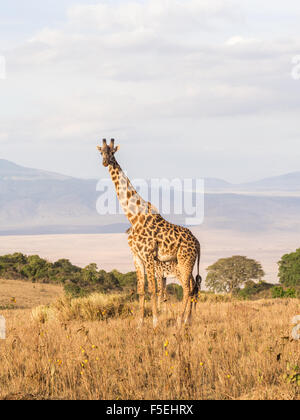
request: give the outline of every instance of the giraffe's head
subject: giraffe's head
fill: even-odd
[[[106,167],[113,163],[114,161],[114,154],[119,150],[119,146],[114,147],[116,146],[114,144],[115,140],[113,139],[112,138],[109,146],[107,143],[105,138],[103,141],[102,147],[98,146],[97,147],[101,154],[103,158],[103,165]]]

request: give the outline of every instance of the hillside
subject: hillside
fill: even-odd
[[[23,167],[14,163],[4,159],[0,159],[0,180],[6,180],[4,181],[11,180],[27,181],[48,180],[66,180],[71,179],[71,177],[51,172],[35,169]]]
[[[278,176],[270,177],[251,182],[236,184],[231,183],[218,179],[214,179],[210,178],[206,180],[206,190],[212,192],[219,192],[252,193],[271,193],[275,194],[282,193],[298,193],[300,196],[300,172],[292,172],[294,173],[285,174]]]
[[[300,193],[300,172],[295,172],[293,173],[285,174],[280,176],[267,178],[254,182],[244,184],[240,187],[250,190],[255,191],[283,191],[292,192],[294,191]]]
[[[1,311],[6,310],[30,309],[42,304],[47,305],[64,294],[62,285],[48,284],[39,284],[17,280],[13,280],[0,278],[1,295],[0,298],[0,307]]]
[[[96,210],[96,202],[100,195],[96,190],[97,180],[83,180],[45,171],[22,167],[6,160],[0,159],[0,235],[23,234],[80,233],[109,233],[124,232],[128,224],[127,219],[122,215],[108,215],[100,216]],[[220,179],[209,178],[205,180],[205,218],[204,227],[212,229],[230,229],[238,231],[262,231],[276,229],[300,230],[300,222],[298,216],[300,212],[300,182],[300,173],[294,173],[245,184],[234,185]],[[172,222],[184,224],[186,219],[181,216],[176,216],[171,213],[166,218]],[[285,192],[284,197],[279,192]]]
[[[25,168],[5,160],[0,160],[0,232],[4,234],[23,233],[52,233],[56,232],[63,233],[71,231],[76,233],[82,225],[89,232],[89,225],[95,225],[91,230],[102,224],[96,211],[95,206],[97,197],[95,180],[84,180],[73,178],[58,174],[29,168]]]

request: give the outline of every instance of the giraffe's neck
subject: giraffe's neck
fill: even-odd
[[[149,202],[145,201],[137,192],[124,172],[118,163],[114,157],[114,161],[109,166],[109,170],[111,178],[115,186],[116,191],[118,199],[125,214],[130,223],[134,226],[140,219],[142,215],[142,217],[146,215],[151,216],[158,213],[157,209]]]

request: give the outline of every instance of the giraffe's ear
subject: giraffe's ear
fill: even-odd
[[[117,145],[114,149],[114,153],[116,153],[120,148],[119,144],[118,147]]]
[[[102,148],[99,146],[97,146],[98,151],[101,153],[102,152]]]

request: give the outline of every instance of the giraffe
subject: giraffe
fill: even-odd
[[[97,146],[102,156],[103,167],[108,167],[111,178],[115,186],[117,196],[123,210],[133,229],[128,236],[128,243],[132,253],[137,275],[137,290],[139,297],[139,326],[143,325],[145,298],[145,273],[147,274],[148,284],[151,297],[153,320],[153,328],[157,327],[158,322],[155,275],[155,259],[164,262],[177,261],[178,274],[183,288],[183,295],[182,308],[178,320],[178,326],[191,320],[192,303],[190,297],[193,293],[191,286],[191,278],[196,259],[198,272],[195,284],[199,284],[201,278],[199,274],[200,254],[200,245],[198,241],[189,229],[171,223],[164,219],[150,202],[144,200],[136,191],[128,178],[115,158],[115,153],[119,150],[119,146],[115,146],[115,140],[111,139],[110,145],[104,138],[101,147]]]
[[[176,277],[180,282],[180,274],[177,262],[176,260],[162,262],[156,258],[154,260],[154,267],[155,277],[157,282],[158,296],[158,310],[160,310],[162,303],[167,301],[167,296],[166,283],[167,277]],[[196,308],[196,297],[201,288],[202,279],[199,275],[197,283],[191,275],[190,282],[190,288],[192,292],[194,307],[194,311]],[[125,231],[129,235],[131,235],[133,231],[132,227],[131,227]]]

